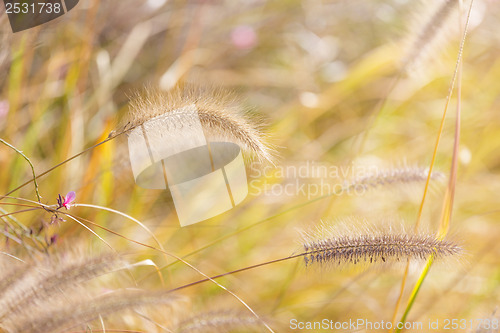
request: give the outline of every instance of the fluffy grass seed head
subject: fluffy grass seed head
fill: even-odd
[[[414,165],[410,165],[404,164],[404,165],[387,168],[378,169],[371,173],[362,177],[355,178],[350,181],[350,186],[366,189],[392,185],[397,185],[417,183],[426,182],[428,175],[429,168]],[[431,180],[439,181],[445,179],[444,173],[437,171],[433,171],[431,175]]]
[[[77,287],[78,285],[124,265],[124,263],[114,254],[106,254],[101,256],[90,258],[79,258],[75,257],[57,258],[45,258],[38,261],[18,264],[10,269],[3,271],[2,286],[0,293],[0,318],[12,317],[26,311],[31,307],[44,302],[58,295],[63,291]]]
[[[459,4],[459,0],[441,0],[439,1],[426,1],[425,8],[421,13],[417,14],[413,30],[407,41],[408,45],[407,50],[401,61],[401,68],[407,72],[413,74],[419,71],[428,60],[432,58],[436,58],[436,56],[446,43],[447,38],[450,34],[451,28],[455,27],[453,18],[458,11]]]
[[[80,257],[67,254],[60,257],[49,257],[22,263],[12,262],[1,263],[3,269],[0,273],[0,331],[12,333],[34,333],[59,332],[75,326],[89,323],[100,317],[104,317],[117,311],[124,310],[144,305],[165,304],[172,304],[178,301],[180,297],[165,291],[123,290],[115,290],[108,293],[97,294],[85,283],[104,274],[127,267],[127,263],[113,253],[92,257]],[[8,258],[2,261],[14,259]]]
[[[174,332],[181,333],[222,332],[230,332],[241,331],[248,332],[259,331],[262,327],[261,323],[256,317],[251,315],[251,314],[233,310],[224,310],[220,311],[210,311],[197,314],[186,319],[180,322]]]
[[[400,262],[406,262],[406,260],[424,261],[432,256],[438,260],[458,256],[463,253],[462,247],[457,243],[447,240],[437,239],[433,234],[405,232],[403,228],[396,228],[389,226],[382,227],[364,226],[358,230],[351,227],[328,227],[323,224],[314,231],[303,233],[304,262],[306,266],[315,265],[341,267],[349,265],[360,265],[365,266],[379,264],[386,264]]]
[[[274,161],[273,150],[266,141],[266,137],[261,130],[262,122],[254,117],[250,117],[249,113],[242,108],[231,93],[221,88],[203,87],[191,84],[186,84],[181,87],[177,87],[166,92],[155,88],[146,88],[143,92],[137,93],[133,97],[130,104],[130,110],[123,130],[137,127],[154,118],[168,114],[172,115],[166,123],[164,130],[168,131],[168,126],[183,126],[183,123],[189,123],[193,117],[199,117],[207,142],[231,142],[239,145],[245,152],[261,161]],[[191,105],[196,105],[197,114],[184,108]]]

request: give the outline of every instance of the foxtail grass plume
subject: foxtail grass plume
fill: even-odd
[[[104,274],[127,267],[126,263],[115,254],[105,254],[100,256],[89,258],[78,258],[69,254],[59,258],[52,257],[28,262],[13,262],[11,258],[2,259],[0,275],[0,332],[19,333],[35,333],[60,332],[75,326],[91,322],[99,317],[103,317],[117,311],[132,308],[140,305],[163,304],[170,304],[178,300],[178,296],[165,292],[155,292],[139,290],[130,291],[124,290],[113,291],[102,295],[97,295],[84,283]]]
[[[405,184],[424,182],[427,180],[429,169],[417,165],[413,166],[404,165],[402,166],[394,167],[377,170],[371,174],[351,180],[350,186],[357,187],[361,187],[365,189],[383,186]],[[438,171],[433,171],[431,175],[431,180],[441,180],[445,178],[443,173]]]
[[[418,233],[409,233],[402,231],[396,231],[391,228],[380,229],[372,227],[359,231],[352,229],[341,232],[337,229],[322,226],[315,234],[323,236],[306,235],[303,245],[304,249],[303,255],[306,266],[319,264],[337,266],[363,264],[387,263],[410,260],[424,261],[431,257],[438,259],[460,255],[463,251],[460,245],[448,240],[441,240],[430,234]]]
[[[83,297],[68,301],[59,300],[59,302],[46,309],[29,314],[27,313],[22,317],[17,317],[18,321],[13,328],[7,332],[32,333],[63,332],[78,325],[86,324],[101,317],[104,317],[118,311],[130,309],[141,306],[164,305],[169,305],[173,306],[182,298],[172,293],[164,292],[136,290],[132,291],[117,291],[89,299]]]
[[[149,189],[169,189],[181,226],[191,225],[223,213],[233,208],[245,199],[248,193],[244,155],[255,157],[260,160],[271,160],[270,150],[263,142],[262,135],[255,126],[250,125],[243,114],[239,114],[235,103],[221,90],[214,89],[210,90],[188,85],[165,92],[148,90],[131,102],[130,120],[124,128],[127,132],[129,152],[133,175],[137,185]]]
[[[177,333],[197,333],[214,332],[212,333],[242,331],[247,332],[261,329],[261,324],[255,316],[237,311],[225,310],[227,311],[213,311],[197,314],[180,322],[174,331]]]
[[[237,144],[246,152],[260,160],[273,161],[273,151],[265,141],[265,136],[260,129],[262,127],[259,121],[250,118],[248,113],[241,108],[232,94],[220,88],[208,88],[187,84],[182,87],[177,87],[167,92],[152,88],[146,88],[143,92],[135,94],[130,104],[130,111],[125,124],[122,130],[128,130],[139,126],[156,117],[171,114],[170,121],[166,123],[164,130],[168,131],[168,126],[174,126],[178,128],[190,123],[192,117],[199,118],[205,135],[208,141],[231,142]],[[188,108],[194,104],[195,108]]]
[[[454,15],[453,14],[458,8],[459,0],[441,0],[436,2],[430,0],[428,3],[431,8],[430,14],[420,14],[422,16],[416,24],[415,31],[410,39],[408,51],[406,53],[401,62],[401,68],[409,72],[413,72],[423,63],[428,59],[435,56],[438,51],[439,47],[445,43],[445,39],[447,32],[454,25],[451,19]]]
[[[0,293],[0,320],[8,317],[12,317],[25,311],[36,304],[41,303],[52,298],[62,291],[74,288],[80,284],[119,267],[124,264],[115,254],[107,254],[93,258],[75,258],[58,260],[51,258],[32,263],[27,263],[12,265],[12,267],[3,271],[3,274]]]

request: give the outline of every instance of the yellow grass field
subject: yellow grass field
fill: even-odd
[[[14,34],[9,23],[9,6],[0,3],[0,245],[0,332],[500,332],[500,111],[500,6],[493,0],[388,1],[146,0],[80,0],[76,7],[52,21]],[[146,150],[131,151],[132,135],[141,135],[160,116],[172,123],[155,127],[159,148],[180,151],[206,137],[213,174],[224,169],[221,193],[208,186],[204,195],[188,202],[181,212],[171,176],[146,180],[159,187],[150,190],[135,183],[134,156]],[[228,167],[218,166],[215,142],[223,142],[243,153],[239,170],[247,175],[232,178]],[[222,213],[184,227],[182,215],[223,205],[227,188],[233,204]],[[177,171],[188,173],[203,160],[197,154]],[[184,113],[194,125],[200,121],[204,134],[197,138]],[[234,183],[238,182],[244,196],[238,201]]]

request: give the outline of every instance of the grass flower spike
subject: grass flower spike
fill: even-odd
[[[214,141],[231,142],[239,145],[241,149],[249,155],[261,160],[273,161],[273,150],[265,141],[265,136],[262,132],[260,121],[256,120],[240,107],[235,98],[228,92],[222,89],[201,87],[188,84],[165,92],[157,89],[148,88],[142,93],[138,93],[132,100],[129,114],[123,130],[131,129],[142,125],[149,120],[169,113],[173,116],[166,122],[164,130],[168,132],[169,126],[181,127],[188,125],[193,117],[199,117],[205,135],[208,141]],[[195,105],[197,113],[193,115],[192,111],[186,111],[185,106]]]
[[[350,230],[341,232],[332,228],[322,227],[315,233],[319,236],[306,235],[304,243],[304,259],[306,266],[314,264],[329,264],[337,266],[352,264],[368,264],[397,262],[409,260],[425,261],[431,256],[437,259],[441,259],[462,254],[464,249],[458,244],[448,240],[441,240],[430,234],[420,233],[419,234],[396,231],[392,228],[367,228],[361,231]]]

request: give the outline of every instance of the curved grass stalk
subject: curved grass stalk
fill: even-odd
[[[0,218],[8,216],[10,216],[21,213],[26,212],[33,211],[39,209],[43,209],[39,207],[33,207],[35,208],[26,209],[12,212],[0,215]]]
[[[2,233],[9,239],[11,239],[28,250],[33,250],[33,248],[29,245],[24,242],[24,236],[28,236],[32,240],[36,246],[44,247],[43,243],[39,237],[39,236],[32,234],[30,229],[23,225],[18,219],[11,215],[5,216],[1,218],[4,223],[10,230],[14,235],[13,235],[6,230],[3,230]],[[16,229],[14,225],[10,223],[7,217],[11,220],[14,221],[16,226],[21,228],[22,230]],[[9,213],[6,210],[0,207],[0,213],[7,214]]]
[[[29,164],[32,172],[33,178],[33,179],[28,182],[29,184],[32,180],[33,181],[35,189],[36,197],[37,195],[38,202],[41,202],[41,197],[39,193],[39,190],[38,185],[36,179],[37,177],[35,173],[34,167],[32,163],[28,157],[21,151],[1,138],[0,137],[0,142],[12,149],[17,153],[23,157]],[[1,200],[3,198],[1,197],[0,197]]]
[[[13,255],[6,252],[0,251],[0,254],[4,255],[11,258],[21,262],[25,263],[25,261]]]
[[[41,209],[45,209],[49,208],[51,212],[57,213],[63,213],[52,209],[54,208],[48,205],[40,204],[39,205],[43,207],[41,207],[30,205],[23,204],[7,203],[0,203],[3,204],[29,207],[33,207],[28,209],[13,212],[0,215],[0,218],[7,216],[8,216],[19,213]],[[97,237],[103,242],[111,249],[116,252],[116,250],[100,236],[87,226],[70,215],[65,215],[67,216],[82,226],[89,231],[95,236]]]
[[[74,204],[75,207],[85,207],[98,209],[110,212],[119,215],[128,219],[132,221],[137,224],[149,234],[154,240],[162,251],[165,252],[165,250],[161,243],[156,237],[152,231],[146,226],[143,223],[129,215],[119,211],[106,207],[96,205],[88,204]],[[164,280],[163,276],[160,271],[161,281],[163,286],[164,284]]]
[[[118,133],[114,133],[104,140],[87,148],[80,152],[61,162],[43,172],[38,175],[33,175],[33,178],[6,193],[4,196],[0,196],[0,200],[1,200],[9,196],[9,195],[22,188],[39,178],[47,174],[61,166],[80,156],[93,149],[119,136],[134,128],[131,128],[124,131]]]
[[[253,265],[210,277],[214,279],[272,264],[285,261],[296,258],[304,258],[306,266],[312,264],[318,264],[331,263],[336,265],[351,264],[357,264],[361,262],[372,264],[389,261],[396,261],[401,257],[406,257],[420,260],[428,258],[431,260],[442,257],[459,254],[461,250],[460,246],[428,235],[413,235],[393,233],[394,234],[383,234],[373,238],[371,234],[365,235],[347,236],[336,239],[323,239],[316,241],[305,243],[303,252]],[[172,291],[176,291],[208,281],[210,279],[206,278],[172,289]]]
[[[158,239],[155,236],[145,225],[136,219],[126,214],[116,210],[109,208],[95,205],[81,204],[76,204],[73,206],[79,206],[100,209],[114,213],[120,215],[129,219],[133,221],[139,225],[149,233],[157,243],[161,250],[165,251]],[[12,203],[0,203],[4,205],[14,205],[18,206],[33,207],[29,211],[37,209],[44,209],[50,212],[54,212],[64,213],[60,211],[56,211],[54,205],[50,206],[27,199],[14,197],[9,197],[7,196],[4,198],[15,199],[32,203],[42,207],[39,207],[31,205]],[[112,246],[90,228],[77,219],[70,215],[64,214],[82,226],[93,234],[114,251],[117,252]],[[160,271],[157,267],[157,271],[160,275],[162,285],[164,285],[164,278]],[[0,215],[0,218],[6,216],[13,214],[8,212],[8,214]],[[12,212],[14,213],[23,212],[29,210],[24,210],[22,211]]]
[[[404,324],[413,305],[422,285],[424,280],[428,273],[432,265],[433,261],[433,257],[431,257],[426,264],[413,289],[402,317],[399,322]],[[395,332],[401,332],[401,328],[397,328]]]
[[[12,221],[14,221],[18,227],[22,228],[22,229],[27,232],[30,230],[27,227],[14,217],[10,217]],[[9,198],[14,199],[26,202],[32,203],[36,205],[44,205],[36,201],[33,201],[28,199],[12,197],[6,197]],[[15,206],[19,204],[0,202],[0,205],[13,205]],[[8,212],[0,208],[0,210],[2,213],[6,213]]]
[[[206,245],[194,250],[183,256],[183,258],[189,257],[206,249],[218,243],[250,229],[257,226],[291,212],[306,206],[313,203],[317,202],[323,199],[342,194],[342,193],[361,185],[367,187],[374,187],[378,186],[367,183],[363,183],[359,180],[355,179],[351,183],[335,192],[329,193],[293,206],[289,208],[254,223],[247,226],[234,231],[223,236]],[[413,174],[415,170],[411,168],[403,169]],[[172,263],[161,268],[162,269],[166,269],[177,262]],[[371,180],[374,178],[368,177],[364,180]],[[384,177],[384,173],[382,173],[378,176]],[[419,177],[409,177],[414,180]],[[391,182],[385,182],[387,184]]]
[[[216,281],[195,267],[176,255],[146,244],[134,240],[102,226],[89,220],[61,211],[57,211],[73,220],[88,230],[102,241],[114,251],[116,252],[105,240],[82,222],[83,221],[116,235],[136,244],[158,251],[174,258],[178,261],[182,262],[206,278],[202,281],[211,281],[234,297],[248,309],[270,332],[274,332],[256,313],[251,307],[238,296]],[[121,215],[135,220],[135,219],[121,212],[103,207],[110,211],[113,211]],[[34,206],[30,211],[44,208]],[[22,211],[14,212],[5,215],[9,215],[20,212],[27,211],[27,209]],[[140,225],[144,225],[141,222],[136,220]],[[86,205],[88,208],[94,205]],[[77,204],[83,206],[86,204]]]
[[[117,232],[102,226],[96,223],[86,219],[81,218],[71,214],[64,212],[59,212],[67,216],[72,216],[102,229],[106,231],[138,245],[158,251],[172,257],[178,261],[183,263],[204,277],[206,279],[203,281],[210,281],[228,293],[236,299],[256,317],[266,328],[270,332],[274,332],[270,326],[245,302],[241,298],[231,291],[204,273],[180,257],[172,253],[162,250],[150,245],[145,244],[125,236]],[[175,289],[170,290],[174,291]]]
[[[162,284],[162,286],[164,286],[164,282],[163,277],[161,273],[161,271],[157,264],[152,260],[151,259],[147,259],[130,265],[130,267],[141,266],[153,266],[160,279],[160,281]],[[140,280],[136,282],[139,282],[143,279]]]
[[[100,236],[94,231],[83,223],[71,215],[64,214],[68,217],[76,222],[83,227],[89,231],[95,236],[99,239],[111,249],[115,252],[117,252],[113,247]]]
[[[446,295],[450,293],[460,282],[467,278],[469,272],[473,272],[476,267],[482,263],[486,253],[488,253],[492,248],[496,246],[498,241],[494,239],[484,244],[480,251],[476,252],[473,259],[470,260],[470,265],[468,265],[465,271],[460,271],[455,274],[455,278],[448,283],[445,289],[438,298],[440,300],[446,299]],[[429,301],[423,306],[418,314],[413,318],[415,321],[418,320],[423,313],[431,311],[433,307],[435,307],[440,303],[435,301],[431,300],[429,303]]]
[[[415,228],[418,228],[418,223],[420,222],[423,206],[428,188],[428,184],[432,168],[437,154],[437,150],[442,132],[447,109],[451,98],[455,81],[458,81],[457,88],[457,106],[455,128],[454,144],[449,182],[443,201],[442,211],[440,221],[439,229],[437,233],[438,240],[444,238],[447,233],[451,219],[453,206],[458,166],[458,153],[460,138],[461,100],[461,87],[462,65],[463,51],[474,0],[471,0],[468,10],[465,26],[462,28],[463,34],[460,44],[457,60],[448,96],[446,102],[442,120],[429,171],[429,174],[417,221]],[[423,283],[432,265],[434,257],[430,257],[428,261],[412,291],[406,308],[400,322],[405,322]],[[404,289],[407,276],[407,269],[403,278],[401,292],[399,296],[397,306],[400,303]],[[395,317],[398,310],[396,307],[394,317]],[[402,332],[399,328],[395,332]]]

